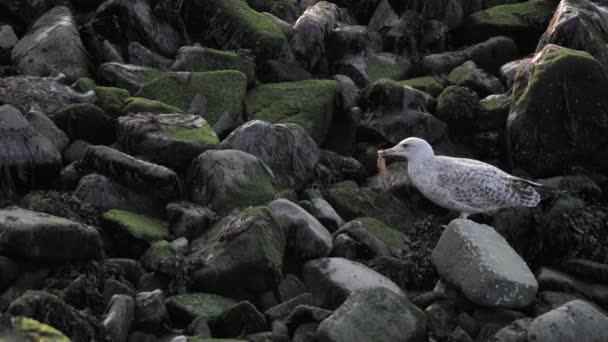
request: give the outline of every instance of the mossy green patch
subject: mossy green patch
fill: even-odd
[[[125,114],[132,113],[151,113],[156,114],[179,113],[184,113],[181,109],[164,103],[160,101],[152,100],[144,98],[130,97],[125,100],[125,105],[122,110]]]
[[[68,342],[71,340],[58,330],[48,325],[27,317],[17,317],[12,320],[12,324],[13,332],[20,337],[19,341],[24,341],[47,342]],[[0,340],[2,340],[1,336]]]
[[[166,299],[165,303],[171,315],[188,321],[198,318],[202,318],[207,320],[212,321],[219,317],[223,312],[238,304],[235,300],[215,294],[197,293],[196,293],[173,296]]]
[[[204,117],[212,126],[225,111],[237,118],[242,111],[242,101],[246,93],[247,81],[246,77],[241,71],[229,71],[223,71],[184,73],[168,72],[145,84],[135,96],[161,101],[166,104],[179,108],[184,111],[188,110],[192,101],[197,94],[203,94],[207,100],[207,111]]]
[[[404,234],[388,226],[384,223],[374,218],[368,217],[363,217],[356,220],[362,223],[364,227],[376,237],[385,243],[390,247],[396,250],[398,250],[402,247],[404,242],[409,241],[409,238]]]
[[[399,80],[399,79],[403,78],[411,66],[411,64],[407,59],[398,56],[392,57],[386,56],[382,54],[370,54],[368,57],[368,81],[373,82],[379,79],[384,78]]]
[[[192,47],[188,47],[189,52],[185,52],[181,58],[177,60],[172,69],[178,71],[202,72],[224,70],[236,70],[241,72],[246,76],[248,81],[251,82],[255,80],[255,62],[251,59],[237,54],[233,52],[218,50],[210,48]]]
[[[164,261],[170,260],[176,257],[177,253],[170,243],[166,240],[163,240],[152,243],[146,252],[145,251],[141,258],[142,265],[151,271],[157,271],[160,264]]]
[[[168,237],[168,228],[166,223],[157,219],[127,211],[114,209],[105,213],[102,217],[106,220],[114,223],[136,238],[148,241],[155,241],[164,239]]]
[[[217,145],[220,143],[219,139],[209,124],[207,124],[197,128],[193,128],[183,127],[179,125],[170,125],[163,131],[163,135],[170,139],[179,141],[183,142],[194,143],[203,143],[207,145]]]
[[[426,76],[422,77],[414,78],[400,81],[396,82],[400,85],[409,86],[413,88],[429,94],[434,97],[438,97],[445,88],[445,82],[439,78],[435,76]]]
[[[299,0],[247,0],[248,5],[257,11],[262,12],[267,12],[272,14],[286,21],[291,22],[297,19],[298,5]]]
[[[97,85],[95,80],[90,78],[83,77],[83,78],[78,79],[75,83],[74,88],[82,92],[86,92],[94,89]]]
[[[337,85],[336,81],[330,80],[308,80],[297,82],[266,84],[253,89],[246,97],[246,107],[249,117],[273,123],[294,123],[303,126],[314,140],[320,144],[325,138],[333,119]]]
[[[98,86],[94,88],[97,98],[96,103],[103,109],[114,117],[120,116],[123,114],[122,110],[125,104],[125,100],[130,97],[129,92],[125,89],[113,87],[102,87]]]

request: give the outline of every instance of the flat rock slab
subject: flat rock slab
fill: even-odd
[[[44,213],[37,212],[15,207],[0,210],[0,254],[15,257],[19,257],[37,261],[49,262],[61,262],[77,260],[84,260],[101,257],[102,252],[101,240],[97,231],[93,228],[70,220]]]
[[[432,254],[432,260],[440,276],[460,290],[471,301],[476,304],[485,306],[515,308],[524,307],[530,304],[535,297],[538,289],[538,283],[524,261],[494,229],[486,225],[478,224],[470,220],[456,219],[451,222],[443,233]]]
[[[305,283],[313,296],[313,304],[328,309],[334,309],[341,305],[352,292],[359,289],[373,287],[384,287],[399,295],[405,295],[405,292],[389,279],[373,270],[360,263],[342,258],[323,258],[307,262],[303,267],[303,278]]]
[[[581,300],[575,300],[565,304],[538,317],[532,322],[528,331],[528,340],[536,342],[599,342],[608,341],[608,317],[600,311],[590,304]]]

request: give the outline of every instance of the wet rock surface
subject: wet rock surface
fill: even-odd
[[[422,341],[445,342],[605,341],[608,303],[608,153],[607,5],[604,1],[572,0],[326,0],[107,0],[0,0],[0,341],[232,341],[279,342]],[[437,155],[476,159],[541,185],[542,201],[534,208],[514,207],[462,219],[425,198],[411,181],[406,160],[397,156],[386,157],[386,179],[378,167],[378,152],[413,136],[427,139]]]

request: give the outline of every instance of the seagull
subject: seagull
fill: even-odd
[[[469,159],[444,156],[436,156],[430,144],[422,138],[410,137],[391,148],[378,151],[379,157],[396,156],[406,158],[408,162],[407,167],[408,175],[413,185],[427,198],[436,204],[447,209],[459,212],[462,219],[467,219],[470,214],[483,213],[492,213],[502,208],[518,206],[533,207],[537,206],[541,199],[541,195],[537,190],[545,187],[540,184],[513,176],[489,164],[475,160]]]

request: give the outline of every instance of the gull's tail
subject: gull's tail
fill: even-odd
[[[560,189],[547,186],[534,182],[523,179],[519,179],[520,181],[525,183],[533,187],[535,191],[539,193],[541,197],[541,199],[553,198],[559,196],[559,195],[567,193],[567,191]]]

